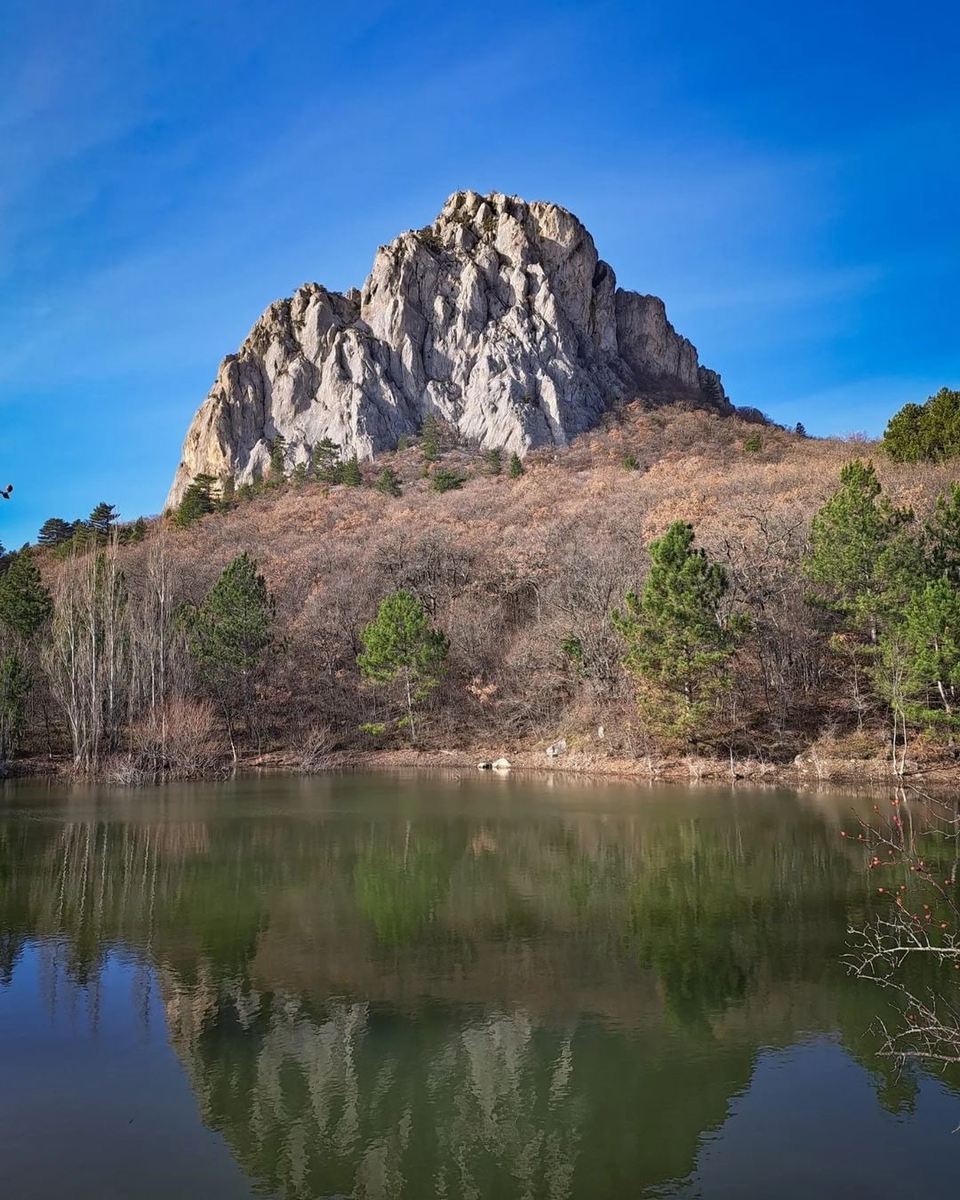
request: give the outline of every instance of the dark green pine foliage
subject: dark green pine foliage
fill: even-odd
[[[917,547],[906,531],[914,516],[909,509],[897,509],[883,493],[873,464],[854,461],[841,468],[839,489],[814,516],[811,531],[811,550],[804,565],[808,578],[821,588],[820,601],[875,643],[885,621],[897,615],[910,592],[918,573],[923,574]]]
[[[393,497],[399,497],[402,493],[401,483],[396,471],[391,466],[386,466],[381,472],[376,481],[375,488],[379,493]]]
[[[747,627],[743,617],[723,617],[722,604],[729,585],[724,567],[709,560],[704,550],[693,548],[694,532],[690,525],[677,521],[649,549],[652,567],[640,594],[628,592],[623,611],[613,613],[613,623],[628,647],[623,660],[626,670],[639,684],[638,705],[642,718],[661,737],[682,743],[709,738],[718,699],[730,684],[730,660]]]
[[[134,543],[139,543],[143,541],[146,535],[147,528],[145,518],[139,517],[130,528],[129,533],[129,540]]]
[[[25,724],[26,704],[32,685],[32,675],[20,654],[12,651],[0,657],[0,763],[4,763],[15,748]]]
[[[9,565],[0,578],[0,763],[5,761],[16,744],[24,725],[27,700],[34,680],[28,663],[37,656],[31,646],[51,615],[52,601],[29,550],[25,548],[9,558]]]
[[[453,490],[459,490],[466,481],[465,477],[454,471],[443,468],[437,468],[431,478],[431,489],[437,492],[443,493]]]
[[[946,724],[952,726],[957,722],[957,710],[960,697],[960,591],[948,578],[942,577],[915,590],[904,608],[896,641],[892,637],[884,648],[889,658],[890,650],[899,649],[903,668],[903,691],[906,715],[927,725]]]
[[[412,742],[417,738],[415,709],[440,682],[449,651],[449,641],[443,633],[431,627],[422,603],[410,591],[400,590],[382,600],[376,618],[365,627],[360,635],[363,648],[357,659],[363,678],[379,686],[399,684],[407,714],[397,724],[407,728]]]
[[[51,517],[44,522],[39,531],[37,541],[40,546],[51,548],[64,544],[72,538],[74,531],[72,524],[61,518]]]
[[[355,487],[361,486],[363,482],[363,478],[358,458],[355,454],[343,464],[341,471],[341,477],[340,482],[347,486]]]
[[[208,474],[200,474],[195,477],[185,491],[176,512],[174,519],[176,525],[184,529],[206,515],[215,511],[217,506],[212,493],[216,483],[214,478]]]
[[[51,596],[29,551],[25,548],[13,556],[9,566],[0,579],[0,628],[23,642],[29,642],[37,633],[49,617],[52,610]]]
[[[955,587],[960,588],[960,483],[953,482],[949,494],[941,494],[938,498],[934,513],[925,525],[923,535],[925,556],[931,576],[945,578]]]
[[[420,446],[424,461],[430,463],[437,461],[440,456],[440,434],[439,425],[435,416],[428,414],[422,424]]]
[[[341,482],[342,465],[341,460],[341,452],[338,445],[328,438],[324,438],[313,447],[311,458],[311,474],[319,481],[331,484],[335,484]]]
[[[944,387],[922,405],[911,403],[903,406],[889,422],[882,439],[882,446],[896,462],[944,461],[960,454],[960,392]]]
[[[517,453],[513,453],[510,460],[509,469],[509,478],[514,479],[521,477],[525,472],[522,461]]]
[[[270,480],[277,483],[284,479],[286,472],[286,458],[287,452],[286,441],[283,435],[278,432],[270,444]]]
[[[266,653],[274,640],[275,603],[255,560],[245,552],[228,564],[197,609],[186,610],[183,618],[189,649],[199,675],[220,704],[225,716],[233,754],[237,758],[237,717],[246,719],[248,729],[252,727],[255,686],[263,671]]]
[[[106,540],[109,536],[112,529],[118,519],[118,514],[114,505],[101,502],[92,510],[89,518],[88,525],[98,540]]]
[[[491,448],[487,455],[487,465],[491,475],[498,476],[502,473],[502,451],[498,448]]]

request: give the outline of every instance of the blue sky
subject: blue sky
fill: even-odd
[[[340,289],[363,282],[377,245],[431,220],[450,191],[465,187],[557,201],[581,216],[624,286],[661,295],[675,324],[723,376],[731,398],[818,433],[881,430],[891,411],[946,384],[960,387],[960,86],[960,17],[954,3],[819,2],[787,3],[422,3],[248,3],[13,0],[0,14],[0,480],[15,482],[14,499],[0,510],[0,541],[16,547],[50,514],[72,519],[105,498],[129,518],[158,511],[179,458],[182,437],[217,370],[268,303],[312,279]]]

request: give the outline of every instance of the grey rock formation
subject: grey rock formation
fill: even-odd
[[[593,426],[612,405],[646,395],[708,403],[729,411],[718,374],[700,366],[695,347],[672,328],[661,299],[618,289],[613,270],[598,257],[591,235],[572,214],[554,205],[495,194],[484,197],[470,191],[453,194],[432,226],[405,233],[377,252],[372,271],[361,292],[333,293],[318,284],[305,284],[290,299],[273,303],[259,320],[237,353],[224,359],[213,387],[189,428],[167,505],[176,504],[193,477],[200,473],[250,483],[267,469],[272,439],[283,434],[291,467],[309,459],[311,448],[326,436],[360,459],[394,447],[402,434],[416,434],[428,412],[449,423],[463,439],[521,454],[542,444],[561,444]]]

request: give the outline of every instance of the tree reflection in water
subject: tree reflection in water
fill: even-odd
[[[201,789],[97,807],[80,818],[69,805],[34,820],[12,811],[0,823],[0,979],[10,982],[24,946],[39,941],[44,948],[50,1003],[81,988],[95,1021],[97,991],[111,953],[135,956],[139,988],[162,994],[170,1039],[190,1079],[205,1123],[222,1133],[257,1190],[276,1195],[577,1197],[629,1195],[691,1174],[703,1133],[723,1125],[732,1099],[748,1087],[760,1051],[825,1033],[870,1071],[883,1104],[908,1110],[918,1083],[877,1054],[878,993],[839,968],[847,928],[869,918],[874,900],[857,848],[838,837],[851,802],[819,804],[786,795],[731,798],[681,793],[568,806],[535,798],[491,806],[488,791],[422,804],[416,781],[398,784],[384,806],[383,781],[354,779],[300,803],[252,805],[228,794],[208,803]]]

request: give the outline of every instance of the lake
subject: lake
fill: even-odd
[[[868,918],[872,902],[862,848],[839,836],[871,802],[836,794],[645,786],[551,776],[440,774],[261,778],[140,790],[7,785],[0,795],[0,1193],[12,1197],[544,1197],[953,1197],[960,1161],[959,1081],[889,1063],[871,1027],[887,1001],[871,984],[850,978],[840,963],[848,927]]]

